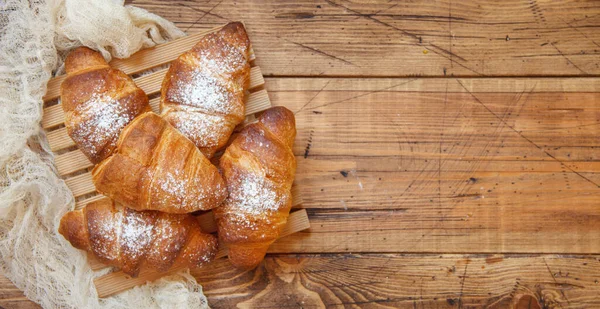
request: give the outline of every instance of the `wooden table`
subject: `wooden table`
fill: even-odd
[[[251,272],[234,271],[225,259],[207,269],[194,272],[214,308],[356,308],[361,307],[378,308],[596,308],[600,307],[600,151],[600,2],[513,0],[492,4],[485,1],[413,1],[372,3],[368,1],[304,1],[294,5],[280,1],[132,1],[136,5],[169,19],[190,34],[234,20],[245,20],[274,105],[285,105],[297,114],[298,136],[294,150],[298,160],[297,178],[313,228],[281,240],[262,266]],[[0,282],[1,307],[36,307],[5,279]]]

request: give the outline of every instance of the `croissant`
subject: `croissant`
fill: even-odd
[[[139,272],[141,268],[149,268],[164,272],[172,268],[181,267],[195,268],[211,261],[217,253],[217,239],[212,235],[203,233],[196,218],[189,214],[169,214],[156,211],[137,211],[117,205],[108,199],[90,203],[82,209],[66,213],[60,221],[59,231],[74,247],[91,253],[100,259],[103,263],[120,268],[124,272],[135,277]]]
[[[194,144],[182,135],[158,115],[150,112],[139,116],[123,129],[118,141],[114,154],[97,165],[92,171],[92,178],[97,191],[126,206],[138,210],[158,210],[170,213],[187,213],[195,211],[212,209],[224,201],[227,194],[226,186],[216,167],[196,148]]]
[[[65,114],[65,124],[68,134],[79,148],[92,163],[96,164],[112,154],[115,148],[119,133],[133,118],[140,114],[151,110],[145,93],[135,85],[132,79],[121,71],[110,68],[100,53],[85,47],[79,47],[71,52],[67,57],[65,63],[67,75],[61,86],[61,104]]]
[[[206,157],[211,158],[215,152],[226,144],[235,127],[245,119],[245,100],[250,78],[250,42],[242,24],[238,22],[228,24],[215,33],[207,35],[189,51],[183,54],[172,63],[162,83],[160,104],[161,116],[192,141]]]
[[[229,259],[236,267],[247,269],[255,268],[263,259],[269,246],[277,239],[288,218],[291,205],[291,190],[296,168],[296,163],[292,148],[296,133],[294,115],[285,107],[275,107],[266,111],[259,117],[258,122],[245,127],[226,150],[220,160],[220,166],[228,187],[229,195],[224,204],[214,210],[219,236],[223,242],[229,245]]]

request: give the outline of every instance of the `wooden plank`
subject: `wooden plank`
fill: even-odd
[[[308,232],[290,237],[288,243],[281,243],[278,252],[509,252],[594,253],[600,251],[600,208],[600,151],[600,106],[600,85],[597,78],[583,79],[403,79],[267,78],[266,85],[274,105],[285,105],[296,113],[298,135],[294,148],[298,161],[297,181],[305,199],[303,207],[311,209],[313,228]]]
[[[166,73],[166,69],[136,78],[135,81],[136,83],[146,94],[151,95],[159,92],[164,75]],[[44,115],[42,121],[42,127],[45,129],[51,128],[61,124],[64,122],[64,115],[61,104],[48,107],[44,109]],[[264,85],[264,80],[259,67],[252,67],[250,75],[250,85],[249,90],[253,92],[249,96],[247,104],[251,107],[256,96],[261,97],[265,95],[259,92],[263,90],[254,91]],[[158,108],[159,98],[151,99],[151,106],[156,113],[160,109]]]
[[[141,271],[137,278],[132,278],[121,272],[115,272],[96,278],[94,281],[99,297],[106,297],[144,283],[148,281],[152,281],[164,276],[175,273],[183,269],[174,269],[166,273],[161,273],[151,270]],[[287,225],[281,230],[280,240],[292,234],[301,231],[310,227],[307,215],[305,210],[300,210],[290,214]],[[215,259],[218,259],[226,256],[226,247],[224,244],[220,244],[218,253]]]
[[[324,90],[325,91],[364,91],[387,92],[425,92],[430,93],[465,92],[465,87],[469,92],[480,93],[517,93],[524,90],[528,93],[532,88],[534,92],[553,93],[576,92],[598,92],[600,88],[600,78],[586,77],[560,78],[509,78],[505,77],[493,78],[424,78],[420,77],[402,78],[332,78],[310,77],[300,77],[296,78],[268,78],[266,85],[268,91],[300,91],[307,92]]]
[[[73,196],[77,197],[83,195],[96,192],[95,186],[94,186],[91,175],[88,173],[83,174],[68,178],[65,181],[66,184],[72,192]]]
[[[55,157],[55,165],[59,174],[61,175],[65,175],[81,170],[93,167],[93,165],[81,151],[77,149],[71,152],[66,153]]]
[[[257,270],[246,272],[234,269],[226,259],[217,260],[209,267],[191,271],[202,286],[212,308],[292,308],[300,306],[311,308],[377,307],[382,306],[397,308],[488,308],[492,309],[515,308],[595,308],[600,306],[600,286],[597,282],[600,277],[599,256],[513,255],[485,255],[467,254],[463,255],[389,254],[338,254],[334,255],[310,255],[268,256]],[[1,306],[8,308],[40,308],[29,300],[4,277],[0,275]]]
[[[597,256],[576,256],[568,257],[546,256],[438,255],[347,255],[291,256],[269,257],[262,267],[254,271],[245,272],[232,269],[225,260],[220,260],[211,268],[195,270],[192,273],[202,285],[212,308],[293,308],[297,307],[312,308],[486,308],[494,309],[507,308],[594,308],[600,306],[598,278],[600,274]]]
[[[557,205],[551,204],[546,212],[541,212],[537,209],[528,210],[529,203],[505,204],[494,210],[475,210],[472,202],[475,198],[455,198],[456,205],[453,209],[441,208],[434,203],[425,209],[421,210],[409,206],[404,209],[398,206],[394,209],[382,210],[361,210],[355,206],[354,211],[346,210],[310,211],[311,229],[291,236],[271,248],[272,253],[331,253],[350,252],[357,253],[382,252],[393,253],[397,252],[420,253],[466,253],[470,252],[483,253],[566,253],[595,254],[600,244],[598,226],[597,201],[594,205],[589,198],[583,207],[573,200],[565,201],[573,210],[556,209]],[[338,202],[339,207],[352,202]],[[476,205],[482,208],[491,206],[485,204]]]
[[[244,19],[259,58],[258,62],[266,76],[415,76],[575,76],[598,75],[600,71],[598,56],[599,51],[600,33],[597,29],[600,18],[600,3],[593,1],[534,1],[512,0],[497,2],[478,0],[463,2],[447,0],[388,3],[387,1],[296,1],[292,4],[275,0],[261,1],[259,6],[253,1],[226,0],[221,2],[199,1],[177,5],[157,0],[137,0],[132,3],[175,22],[182,29],[192,33],[232,20]],[[202,17],[198,18],[199,12],[211,12]]]
[[[186,51],[190,49],[205,35],[219,30],[221,25],[212,29],[199,31],[182,38],[161,44],[154,47],[141,50],[130,57],[126,59],[114,59],[109,63],[111,67],[122,71],[129,75],[134,74],[166,64],[174,60],[182,54],[182,51]],[[66,76],[62,75],[51,79],[48,83],[46,93],[42,99],[46,102],[60,97],[60,86]],[[253,50],[251,48],[251,60],[253,61],[255,57]],[[163,75],[167,70],[161,70]]]

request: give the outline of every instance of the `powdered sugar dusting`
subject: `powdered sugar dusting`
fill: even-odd
[[[268,226],[272,225],[272,214],[276,212],[281,208],[286,206],[289,196],[285,193],[274,183],[264,175],[252,173],[252,171],[247,170],[240,173],[237,173],[228,179],[228,185],[230,194],[224,205],[227,221],[236,228],[220,230],[224,238],[248,239],[251,233]]]
[[[182,232],[186,231],[183,228],[175,229],[174,226],[180,226],[180,220],[181,216],[175,216],[167,215],[165,218],[163,214],[156,222],[157,227],[155,233],[154,243],[159,245],[152,246],[148,256],[159,257],[164,262],[169,261],[174,256],[176,256],[185,242],[177,240],[183,236]]]
[[[212,261],[217,251],[217,242],[213,240],[211,235],[201,235],[202,239],[200,241],[203,245],[200,250],[187,250],[186,254],[189,261],[193,261],[196,266],[200,266],[204,264],[208,263]]]
[[[236,106],[235,104],[230,104],[236,94],[243,92],[243,88],[241,84],[231,77],[237,72],[242,70],[248,65],[247,52],[246,48],[241,48],[227,43],[217,36],[210,36],[206,38],[207,42],[206,46],[219,46],[219,48],[206,48],[191,51],[198,62],[198,65],[192,73],[190,80],[176,80],[171,90],[169,99],[175,103],[200,108],[207,113],[218,114],[228,114],[233,113]]]
[[[114,98],[103,94],[95,93],[85,102],[76,108],[70,121],[71,125],[78,123],[73,129],[71,136],[75,142],[93,156],[95,156],[107,146],[112,147],[116,145],[118,135],[123,128],[134,118],[135,114],[128,111],[127,106],[124,106]]]
[[[182,206],[186,206],[187,199],[185,198],[187,189],[189,187],[188,180],[180,169],[176,169],[173,171],[167,171],[164,175],[156,180],[158,182],[158,186],[162,191],[162,192],[166,193],[177,202],[177,204]]]
[[[230,113],[231,107],[229,103],[231,95],[227,92],[227,88],[221,85],[217,79],[212,76],[207,75],[203,70],[196,70],[193,74],[190,82],[179,80],[175,84],[174,94],[170,99],[182,104],[201,108],[207,112],[213,113],[226,114]]]
[[[112,218],[103,218],[100,222],[96,221],[92,221],[93,226],[89,226],[90,230],[97,231],[97,233],[94,233],[91,238],[91,249],[99,258],[109,260],[111,261],[117,259],[119,255],[119,249],[114,247],[118,238],[118,232],[121,226],[122,214],[120,212],[115,214]]]
[[[235,206],[236,212],[255,216],[263,214],[267,212],[274,212],[284,205],[284,201],[277,188],[272,181],[263,176],[250,173],[242,175],[238,182],[230,187],[230,198]]]
[[[196,252],[192,252],[191,254],[192,256],[190,260],[200,262],[197,264],[198,266],[211,262],[217,249],[215,246],[212,246],[206,250],[197,250]]]
[[[176,207],[185,208],[194,206],[201,203],[207,196],[206,191],[201,182],[204,178],[191,179],[181,168],[173,168],[172,170],[166,171],[159,177],[155,177],[154,193],[154,197],[163,197],[164,201],[168,201],[170,207]],[[219,190],[221,188],[216,187],[215,190]]]
[[[199,50],[195,55],[199,60],[203,68],[215,75],[220,75],[226,79],[232,75],[237,71],[243,69],[248,62],[248,50],[247,46],[243,44],[237,45],[233,45],[217,35],[210,35],[204,38],[208,43],[204,45],[210,47]],[[209,48],[212,46],[218,46],[218,48]]]
[[[174,127],[180,131],[185,136],[189,137],[198,146],[206,147],[217,146],[218,142],[223,130],[227,125],[226,121],[223,117],[219,116],[198,113],[190,112],[185,113],[176,113],[177,121],[173,122]]]
[[[148,246],[149,246],[153,239],[153,229],[154,225],[152,223],[145,220],[148,216],[142,213],[133,211],[128,213],[126,218],[127,222],[123,226],[121,232],[121,244],[123,248],[126,248],[128,256],[136,260],[142,256]]]
[[[202,234],[199,225],[190,223],[196,221],[190,214],[180,215],[163,213],[155,211],[139,211],[131,210],[118,206],[115,212],[110,213],[105,209],[97,216],[98,220],[88,221],[91,231],[95,231],[90,236],[92,252],[102,259],[110,261],[113,265],[123,267],[119,262],[133,262],[132,266],[136,266],[143,259],[147,259],[146,267],[156,268],[160,271],[167,271],[177,259],[178,256],[191,266],[204,264],[211,261],[217,251],[216,242],[211,240],[212,236]],[[193,237],[191,247],[186,247],[191,237]]]

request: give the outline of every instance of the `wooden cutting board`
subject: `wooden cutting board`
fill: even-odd
[[[73,193],[76,201],[76,209],[82,208],[90,202],[107,198],[97,192],[92,181],[91,172],[93,165],[77,147],[68,135],[64,122],[64,114],[58,99],[60,95],[60,87],[65,75],[53,78],[49,81],[47,91],[43,99],[45,103],[42,126],[46,131],[49,144],[55,155],[55,162],[57,170]],[[159,112],[160,89],[163,78],[168,68],[167,65],[181,54],[189,49],[205,35],[219,30],[222,26],[210,30],[201,32],[185,37],[151,48],[140,51],[126,59],[116,59],[110,62],[111,67],[121,70],[132,77],[137,85],[149,96],[151,108],[155,114]],[[136,278],[132,278],[119,270],[94,279],[99,297],[105,297],[176,272],[183,269],[174,269],[162,274],[152,270],[142,270]],[[260,68],[255,63],[255,54],[251,48],[251,67],[249,93],[246,105],[246,120],[240,127],[255,120],[255,115],[267,109],[272,106],[267,92],[264,88],[264,81]],[[280,238],[294,233],[309,228],[309,223],[306,211],[302,209],[291,213],[287,225],[282,232]],[[204,231],[214,233],[217,229],[211,211],[197,217]],[[88,260],[92,269],[97,270],[107,267],[90,255]],[[295,184],[292,190],[293,200],[293,207],[300,205],[302,201]],[[221,243],[216,258],[224,258],[227,254],[227,247]]]

